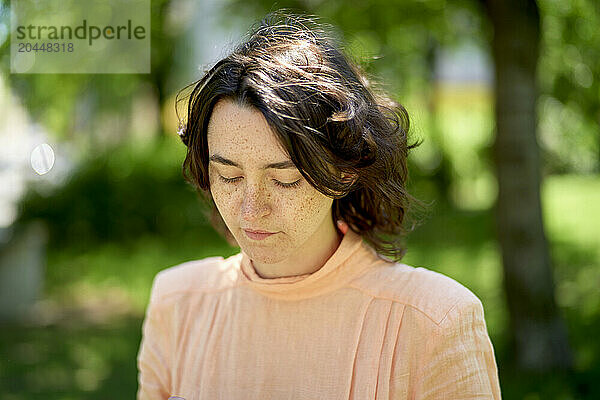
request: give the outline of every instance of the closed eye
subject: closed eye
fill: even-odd
[[[274,184],[280,187],[287,188],[291,188],[298,187],[300,184],[301,179],[298,179],[297,181],[289,183],[280,182],[280,181],[273,179]],[[228,178],[219,175],[220,180],[221,180],[226,183],[234,183],[242,179],[242,177]]]
[[[239,181],[239,180],[243,178],[240,177],[232,178],[227,178],[220,175],[219,176],[220,180],[227,183],[231,183]]]
[[[298,180],[290,183],[284,183],[277,180],[273,180],[276,185],[282,187],[287,188],[291,188],[298,187],[300,184],[301,179]]]

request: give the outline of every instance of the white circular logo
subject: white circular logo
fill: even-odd
[[[34,170],[40,175],[44,175],[51,170],[54,164],[55,158],[53,150],[50,145],[44,143],[39,145],[34,148],[31,154],[31,165]]]

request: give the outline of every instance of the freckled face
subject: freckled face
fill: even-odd
[[[292,163],[292,168],[264,168],[270,164],[288,162],[290,158],[280,145],[261,112],[253,108],[240,106],[230,100],[225,99],[216,103],[209,121],[207,137],[209,153],[209,172],[210,190],[215,203],[225,223],[244,252],[255,262],[266,264],[294,262],[332,238],[335,233],[332,217],[332,199],[319,192],[308,183]],[[243,229],[277,232],[261,240],[251,239]],[[228,160],[238,165],[227,165],[222,160]]]

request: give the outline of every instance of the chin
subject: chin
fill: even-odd
[[[288,257],[288,255],[283,253],[280,249],[276,248],[258,248],[251,245],[242,246],[242,250],[247,254],[249,258],[256,262],[259,262],[263,264],[273,264],[278,263],[282,261]]]

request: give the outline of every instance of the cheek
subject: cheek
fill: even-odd
[[[230,215],[235,203],[235,197],[231,190],[227,188],[211,176],[210,181],[210,193],[217,208],[220,214],[225,218],[226,218]]]
[[[212,197],[217,209],[225,221],[229,224],[235,217],[239,208],[238,203],[233,195],[227,191],[217,187],[217,188],[211,190]]]
[[[311,191],[311,194],[299,195],[294,199],[290,199],[288,203],[283,202],[280,207],[280,211],[291,224],[291,229],[299,230],[313,230],[317,228],[319,224],[331,209],[333,203],[333,199],[328,198],[320,193]]]

